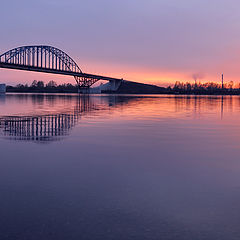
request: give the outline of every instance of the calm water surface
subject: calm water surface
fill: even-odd
[[[240,240],[240,97],[202,96],[135,96],[137,95],[79,97],[75,95],[34,95],[8,94],[0,98],[0,240],[80,240],[121,240],[140,239],[173,240]]]

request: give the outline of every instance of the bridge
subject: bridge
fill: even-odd
[[[105,80],[111,82],[115,86],[124,79],[120,79],[103,76],[85,73],[84,73],[73,59],[67,54],[61,50],[55,47],[43,45],[37,45],[35,46],[24,46],[15,48],[8,51],[0,55],[0,68],[40,72],[55,74],[66,75],[73,76],[75,79],[79,88],[79,90],[88,89],[95,83],[100,80]]]

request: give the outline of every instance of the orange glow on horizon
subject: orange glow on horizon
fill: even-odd
[[[90,61],[82,65],[80,62],[79,65],[83,72],[106,76],[119,78],[123,78],[125,80],[134,81],[149,84],[153,84],[166,87],[170,85],[171,87],[177,81],[194,83],[194,80],[192,76],[194,71],[180,72],[168,70],[154,69],[150,69],[146,67],[141,67],[121,65],[103,63],[99,63]],[[52,80],[56,81],[59,84],[68,83],[75,84],[75,81],[73,77],[42,73],[13,70],[0,69],[0,82],[5,83],[10,85],[25,84],[31,84],[33,80],[42,81],[46,83]],[[221,77],[220,73],[215,73],[206,75],[201,79],[196,80],[199,82],[221,82]],[[225,79],[228,81],[232,80],[237,84],[239,83],[238,78],[232,75],[231,79]]]

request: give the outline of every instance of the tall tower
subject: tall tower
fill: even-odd
[[[224,87],[224,75],[222,73],[222,90]]]

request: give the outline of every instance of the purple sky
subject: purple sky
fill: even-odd
[[[240,2],[235,0],[159,0],[90,0],[86,1],[68,0],[43,0],[39,1],[27,0],[10,0],[1,2],[1,21],[5,24],[1,24],[0,53],[21,45],[43,44],[55,46],[66,52],[75,59],[84,72],[108,75],[138,81],[162,84],[179,80],[191,80],[193,74],[201,73],[202,81],[220,80],[221,73],[224,72],[226,80],[240,81],[240,16],[239,12]],[[34,79],[53,79],[57,76],[47,76],[43,74],[28,73],[9,70],[0,70],[0,81],[10,83],[30,82]],[[66,77],[62,81],[69,81]]]

